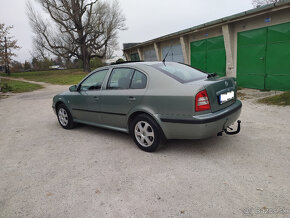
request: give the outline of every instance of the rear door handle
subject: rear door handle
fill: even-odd
[[[99,99],[99,97],[95,96],[93,97],[93,101],[98,101]]]
[[[127,98],[129,99],[127,100],[131,101],[135,101],[137,99],[135,97],[131,96]]]

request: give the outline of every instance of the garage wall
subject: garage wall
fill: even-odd
[[[219,27],[211,28],[210,28],[206,30],[199,31],[188,35],[189,42],[191,42],[205,39],[215,37],[222,35],[222,29],[220,25]]]

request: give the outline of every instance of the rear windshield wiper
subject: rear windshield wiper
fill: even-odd
[[[212,78],[217,76],[217,74],[215,73],[209,73],[207,77],[208,78]]]

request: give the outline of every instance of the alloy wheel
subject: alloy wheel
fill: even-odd
[[[64,108],[60,108],[58,112],[58,115],[60,123],[64,126],[67,126],[68,124],[68,116],[67,112]]]
[[[144,147],[150,147],[154,142],[154,131],[150,124],[145,121],[138,121],[140,122],[136,123],[134,133],[135,133],[135,137],[139,144]]]

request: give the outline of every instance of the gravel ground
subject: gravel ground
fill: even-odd
[[[243,99],[242,129],[240,134],[233,136],[214,137],[206,140],[176,140],[170,141],[155,153],[146,153],[138,149],[128,135],[118,132],[82,125],[73,130],[65,130],[60,127],[51,108],[51,104],[53,95],[68,88],[67,86],[46,85],[44,89],[28,93],[13,95],[8,98],[0,99],[0,217],[144,217],[244,217],[252,215],[256,217],[290,217],[290,133],[289,129],[290,117],[290,107],[267,106],[257,104],[254,99]],[[261,212],[271,213],[266,215]]]

